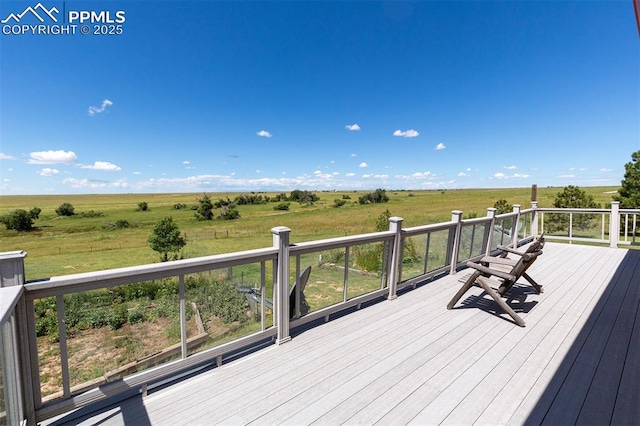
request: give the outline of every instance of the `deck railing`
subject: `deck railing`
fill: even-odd
[[[328,320],[331,315],[375,300],[396,298],[398,293],[443,274],[454,273],[467,262],[495,252],[499,245],[519,246],[545,231],[545,215],[560,214],[568,215],[568,220],[546,220],[558,229],[561,224],[568,225],[567,236],[546,233],[549,237],[581,242],[586,236],[573,234],[574,214],[602,215],[601,228],[609,231],[608,235],[603,231],[591,240],[615,246],[634,242],[637,210],[618,210],[616,202],[611,210],[573,210],[539,209],[534,201],[531,209],[523,210],[517,205],[511,213],[496,215],[494,208],[488,208],[486,217],[462,219],[462,211],[453,211],[449,222],[405,228],[401,217],[391,217],[389,231],[290,244],[290,230],[285,227],[272,228],[273,246],[268,248],[147,265],[56,277],[25,283],[24,262],[25,252],[0,253],[0,342],[2,346],[0,402],[0,423],[17,424],[23,421],[33,424],[82,406],[118,395],[133,392],[146,392],[148,386],[221,363],[226,359],[262,344],[282,344],[291,339],[291,329],[318,320]],[[76,307],[70,302],[74,297],[99,302],[108,307],[122,289],[138,290],[149,283],[173,294],[178,313],[179,342],[161,357],[148,355],[157,361],[119,367],[115,373],[103,374],[80,383],[71,371],[76,368],[69,362],[73,336],[66,336]],[[203,328],[197,303],[214,303],[206,288],[228,282],[233,286],[251,284],[260,296],[253,317],[230,339],[190,332],[189,318],[195,316],[199,321],[199,331]],[[54,338],[59,360],[59,369],[53,369],[59,389],[44,391],[41,361],[35,304],[44,301],[51,308],[50,316],[56,322],[57,334]],[[294,305],[290,307],[289,289],[306,267],[314,268],[304,291],[295,285]],[[618,241],[620,220],[624,220],[623,239]]]

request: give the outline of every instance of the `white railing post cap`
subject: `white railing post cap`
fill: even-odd
[[[272,227],[271,232],[274,234],[278,235],[283,233],[287,233],[291,231],[291,229],[287,227],[283,226],[278,226],[273,228]]]

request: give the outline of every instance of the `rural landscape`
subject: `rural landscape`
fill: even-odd
[[[26,250],[25,269],[27,280],[35,281],[57,276],[268,247],[272,245],[271,227],[282,226],[290,227],[292,243],[388,230],[388,216],[401,216],[406,227],[449,221],[453,210],[463,210],[463,218],[486,216],[488,207],[495,207],[499,213],[510,212],[517,203],[527,209],[531,204],[532,188],[517,189],[412,191],[396,190],[315,192],[295,190],[288,193],[241,193],[2,196],[5,223],[13,223],[7,218],[17,211],[34,212],[30,231],[2,229],[3,251]],[[68,338],[71,383],[76,391],[101,380],[112,380],[131,372],[146,368],[176,355],[180,339],[179,304],[176,279],[163,279],[65,296],[66,331]],[[257,286],[260,279],[260,265],[246,265],[242,268],[191,275],[186,278],[188,333],[193,348],[210,347],[259,330],[261,326],[259,313],[250,309],[243,294],[236,289],[240,285]],[[54,398],[60,395],[60,367],[55,297],[36,300],[35,307],[43,395]],[[341,272],[332,266],[342,261],[345,252],[324,254],[324,260],[304,259],[305,263],[316,265],[307,288],[305,303],[313,311],[340,301],[342,297]],[[354,270],[361,271],[350,278],[348,298],[379,288],[383,245],[359,248],[353,255]],[[609,205],[617,191],[615,187],[566,188],[537,188],[537,200],[540,207],[555,207],[567,191],[592,207]],[[179,246],[164,251],[154,249],[153,236],[157,237],[158,224],[169,219]],[[414,249],[408,244],[405,263],[410,269]],[[429,259],[436,263],[445,261],[439,253],[429,251]],[[267,314],[267,326],[273,319]]]

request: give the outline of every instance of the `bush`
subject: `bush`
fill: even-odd
[[[221,219],[226,220],[234,220],[240,218],[240,215],[237,209],[230,207],[223,207],[219,216],[217,216]]]
[[[283,202],[278,204],[272,209],[277,210],[284,211],[288,211],[290,206],[290,203],[286,202]]]
[[[376,189],[376,191],[372,193],[369,193],[359,197],[358,204],[381,203],[385,203],[389,201],[389,197],[386,194],[386,190],[382,189]]]
[[[2,217],[0,221],[5,224],[7,230],[25,231],[29,231],[33,229],[33,216],[31,213],[21,209],[17,209]]]
[[[494,207],[496,210],[496,215],[504,214],[506,213],[510,213],[513,211],[513,207],[507,201],[503,199],[499,199],[499,200],[495,202]]]
[[[118,229],[130,228],[131,226],[131,224],[125,219],[120,219],[116,221],[115,226]]]
[[[144,201],[140,202],[138,204],[137,210],[140,211],[148,211],[148,203]]]
[[[178,203],[174,204],[174,210],[179,210],[187,208],[187,205],[183,203]],[[196,208],[197,210],[197,207]]]
[[[335,199],[333,204],[332,207],[337,208],[342,206],[346,204],[346,201],[343,199]]]
[[[199,205],[197,208],[195,215],[198,220],[212,220],[214,216],[213,210],[214,208],[213,202],[211,201],[210,197],[203,193],[203,199],[198,199]]]
[[[55,211],[58,216],[72,216],[75,214],[73,205],[67,202],[61,204]]]

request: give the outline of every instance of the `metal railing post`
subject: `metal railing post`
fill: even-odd
[[[495,217],[497,209],[492,207],[487,208],[487,217],[491,219],[491,220],[487,226],[487,229],[485,233],[485,245],[486,243],[485,252],[485,256],[489,256],[491,252],[495,223]]]
[[[452,210],[452,217],[451,221],[456,223],[456,227],[453,231],[453,236],[450,232],[449,238],[447,254],[451,258],[447,259],[450,261],[450,274],[455,274],[458,260],[458,256],[460,245],[461,228],[462,226],[461,221],[463,212],[459,210]]]
[[[289,245],[290,229],[283,226],[272,228],[274,248],[278,248],[276,284],[274,299],[274,304],[276,325],[277,329],[276,344],[280,345],[291,340],[289,325],[290,321],[289,314],[290,310],[289,303]]]
[[[402,261],[402,237],[401,233],[403,220],[401,217],[389,217],[390,227],[390,231],[396,232],[395,233],[391,255],[391,262],[389,272],[387,278],[387,285],[389,290],[388,299],[391,300],[397,298],[396,290],[399,279],[400,262]]]
[[[617,248],[619,240],[619,226],[620,222],[619,205],[619,201],[613,201],[611,205],[610,221],[609,226],[609,230],[610,248]]]

